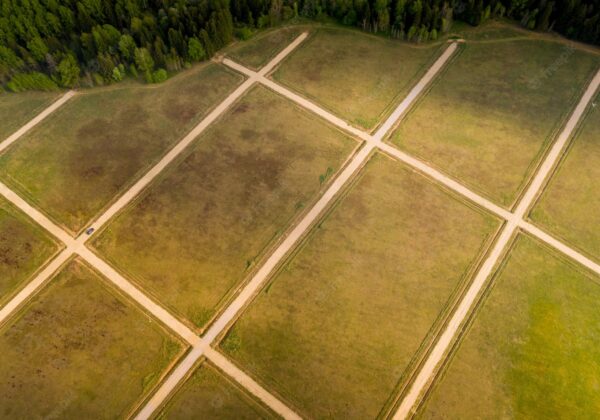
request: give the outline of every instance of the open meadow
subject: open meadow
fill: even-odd
[[[579,131],[573,139],[570,149],[566,152],[562,162],[551,179],[549,185],[530,214],[530,218],[541,225],[600,262],[600,129],[600,97],[595,97],[596,105],[585,118]]]
[[[0,155],[0,179],[36,204],[58,223],[73,233],[80,233],[94,217],[114,199],[115,195],[131,184],[197,123],[212,108],[242,81],[241,77],[217,65],[202,65],[159,86],[117,86],[80,93]]]
[[[528,236],[520,235],[507,259],[495,275],[494,283],[463,339],[420,413],[418,418],[478,418],[483,413],[491,413],[498,418],[592,418],[600,411],[600,398],[597,391],[600,384],[600,350],[597,345],[600,335],[600,316],[596,305],[600,297],[600,277],[587,272]]]
[[[467,42],[445,72],[403,121],[391,139],[394,144],[440,169],[501,205],[510,208],[522,192],[540,161],[592,76],[600,64],[600,56],[580,51],[562,43],[548,41],[521,39],[487,43]]]
[[[334,29],[320,29],[312,32],[309,39],[282,64],[273,74],[274,79],[322,105],[356,126],[370,130],[375,128],[392,110],[402,99],[425,72],[440,52],[439,46],[417,46],[412,44],[396,42],[350,30]]]
[[[12,418],[42,418],[63,417],[111,418],[126,416],[154,386],[171,363],[175,362],[182,349],[182,345],[154,321],[105,283],[103,279],[84,263],[77,259],[71,261],[52,279],[50,284],[39,294],[14,318],[0,329],[0,387],[2,416]]]
[[[110,224],[94,241],[95,248],[142,286],[195,327],[204,328],[225,299],[255,267],[263,256],[305,207],[310,205],[357,146],[357,142],[345,136],[264,87],[257,87],[249,93],[208,132],[198,138],[179,162],[168,170],[160,180]]]
[[[282,269],[241,318],[221,344],[221,349],[287,399],[307,417],[373,418],[382,412],[423,348],[427,347],[454,296],[470,275],[498,224],[495,219],[466,205],[457,198],[386,156],[379,154],[373,157],[356,183],[326,219],[319,223],[300,250]]]

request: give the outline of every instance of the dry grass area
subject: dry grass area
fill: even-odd
[[[33,274],[44,265],[47,260],[59,250],[60,245],[40,227],[0,196],[0,304],[8,301]]]
[[[520,235],[512,251],[495,277],[492,288],[449,364],[418,417],[423,418],[459,418],[463,419],[487,417],[500,418],[595,418],[600,410],[600,346],[600,313],[597,308],[600,297],[600,279],[531,238]]]
[[[369,162],[362,176],[326,219],[316,226],[304,245],[249,307],[221,344],[222,349],[253,375],[285,398],[305,416],[315,418],[375,418],[393,397],[423,345],[427,344],[458,289],[469,279],[471,270],[498,226],[497,220],[469,206],[419,175],[383,155],[377,154]]]
[[[24,125],[42,111],[60,96],[61,92],[25,92],[16,94],[12,93],[4,93],[0,90],[0,142]]]
[[[239,101],[223,119],[198,139],[176,165],[172,166],[152,188],[108,226],[93,243],[94,247],[161,302],[196,327],[203,328],[227,297],[251,271],[304,207],[310,205],[357,145],[355,141],[284,99],[263,87],[257,86]]]
[[[106,284],[104,279],[78,260],[71,260],[24,309],[0,330],[0,373],[1,417],[10,418],[114,418],[126,416],[156,384],[167,367],[175,360],[182,350],[181,344],[172,337],[159,325]]]
[[[581,250],[596,260],[600,261],[600,122],[600,97],[597,97],[579,132],[572,141],[571,146],[538,203],[530,214],[530,218],[537,223]]]
[[[230,58],[254,70],[258,70],[270,61],[279,52],[293,41],[296,37],[302,33],[303,28],[299,27],[286,27],[278,29],[271,30],[261,33],[246,41],[241,41],[228,51],[227,54]]]
[[[0,178],[13,189],[42,209],[52,218],[71,232],[78,233],[122,190],[131,184],[194,126],[214,106],[219,102],[241,82],[241,77],[216,64],[207,64],[180,75],[160,85],[127,85],[96,89],[77,95],[28,133],[0,156]]]
[[[417,46],[413,44],[389,40],[353,30],[336,28],[317,29],[303,44],[286,59],[273,75],[274,79],[316,101],[353,124],[366,129],[372,129],[381,123],[425,72],[440,52],[440,46]]]
[[[589,80],[600,64],[600,56],[567,47],[563,44],[546,41],[525,40],[488,43],[466,43],[461,52],[436,81],[432,88],[407,116],[392,137],[392,142],[453,176],[461,182],[505,207],[511,207],[524,188],[541,158],[579,99]]]
[[[277,417],[257,402],[236,384],[222,374],[218,369],[208,362],[203,362],[170,400],[158,417],[162,419],[178,419],[185,420],[194,419],[203,420],[208,419],[235,420],[273,419]]]

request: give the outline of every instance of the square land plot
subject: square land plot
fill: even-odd
[[[388,40],[354,30],[353,29],[318,29],[287,58],[273,75],[274,79],[288,86],[309,98],[314,100],[352,124],[367,129],[373,129],[385,118],[424,74],[440,53],[440,46],[419,46],[394,40]]]
[[[319,193],[357,147],[357,142],[281,97],[258,85],[245,96],[214,126],[200,137],[177,162],[134,203],[116,218],[92,243],[96,249],[149,293],[193,326],[202,329],[212,317],[220,305],[252,271],[257,263],[304,208],[316,200]]]
[[[494,278],[492,287],[455,352],[419,414],[419,418],[568,418],[572,419],[597,418],[600,408],[600,313],[597,308],[600,297],[600,279],[529,236],[521,235]]]
[[[438,78],[430,90],[403,120],[398,129],[392,136],[391,141],[403,149],[449,174],[461,182],[509,209],[523,191],[539,162],[579,100],[600,62],[599,57],[557,42],[526,39],[477,43],[466,43],[459,54]]]
[[[179,419],[183,420],[194,419],[202,420],[215,419],[226,420],[273,419],[277,417],[231,380],[212,365],[205,361],[197,368],[167,404],[160,415],[160,419]]]
[[[466,284],[499,225],[499,221],[462,201],[425,178],[384,155],[375,154],[360,177],[322,222],[315,227],[304,244],[258,296],[225,337],[220,347],[244,369],[286,400],[302,414],[314,418],[373,418],[384,413],[424,348],[428,346],[455,295]]]
[[[530,215],[531,219],[545,229],[563,239],[600,263],[600,105],[600,97],[597,97],[588,115],[584,120],[581,128],[574,138],[568,151]]]
[[[167,369],[181,353],[183,347],[160,326],[110,287],[100,276],[82,262],[76,259],[70,261],[28,305],[5,324],[0,330],[0,416],[6,418],[123,418],[134,409],[161,378]]]
[[[211,63],[176,76],[162,84],[144,86],[129,84],[96,89],[79,93],[0,155],[0,179],[47,214],[59,224],[72,233],[80,233],[92,219],[112,202],[120,192],[133,184],[151,165],[155,163],[217,104],[242,81],[242,77],[218,65]]]
[[[6,200],[0,196],[0,306],[4,303],[22,287],[60,248],[60,243]]]

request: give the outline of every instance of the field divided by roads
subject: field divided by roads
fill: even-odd
[[[600,297],[600,215],[598,75],[600,52],[497,22],[476,29],[456,28],[465,40],[414,45],[327,25],[300,25],[266,31],[227,47],[218,58],[153,87],[128,83],[66,94],[0,95],[0,115],[15,115],[0,124],[0,322],[0,412],[9,417],[268,418],[481,417],[589,416],[600,411],[597,301]],[[28,127],[26,123],[54,102],[55,107]]]

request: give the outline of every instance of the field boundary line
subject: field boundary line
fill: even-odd
[[[414,415],[423,394],[428,389],[436,375],[439,366],[443,361],[477,299],[486,281],[499,261],[511,239],[521,226],[538,238],[554,247],[568,256],[579,261],[585,257],[547,235],[523,220],[524,216],[534,201],[543,185],[546,178],[550,175],[566,144],[592,99],[600,84],[600,70],[598,70],[573,111],[550,150],[547,154],[517,206],[515,211],[501,232],[498,240],[453,314],[447,325],[412,384],[393,417],[396,420],[404,419]],[[592,268],[594,264],[590,268],[598,273],[597,269]]]
[[[77,93],[72,90],[70,90],[56,100],[19,129],[4,140],[0,142],[0,153],[1,153],[12,144],[38,124],[68,101],[72,97]]]

